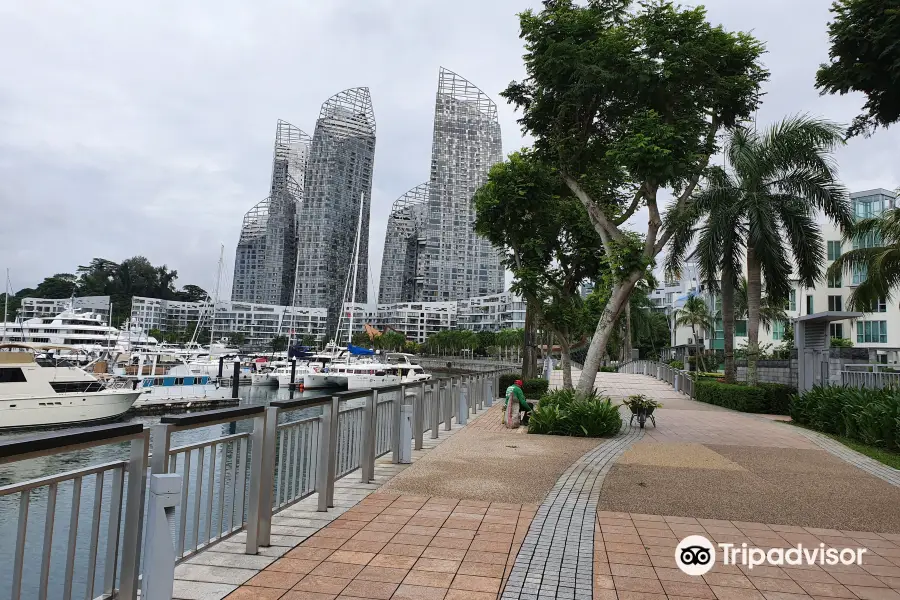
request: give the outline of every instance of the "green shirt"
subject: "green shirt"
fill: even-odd
[[[530,411],[532,410],[531,406],[527,403],[522,390],[518,385],[512,384],[506,390],[504,400],[504,407],[507,407],[507,401],[511,393],[514,394],[520,406],[520,409],[524,411]]]

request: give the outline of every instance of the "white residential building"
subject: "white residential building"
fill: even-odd
[[[831,337],[849,339],[855,347],[875,349],[879,361],[888,364],[900,364],[900,308],[897,297],[885,299],[871,312],[858,319],[848,319],[830,324]],[[835,279],[824,279],[812,288],[804,288],[795,278],[786,312],[790,319],[816,313],[847,310],[847,301],[856,286],[866,278],[866,272],[855,272]],[[696,265],[689,263],[683,271],[681,280],[668,281],[650,294],[654,308],[669,315],[682,305],[690,293],[701,293],[713,313],[719,309],[717,298],[712,297],[698,281]],[[874,217],[889,208],[900,207],[896,194],[886,189],[876,189],[851,193],[854,214],[858,218]],[[821,219],[825,245],[825,268],[829,267],[838,256],[851,249],[876,245],[873,238],[843,242],[841,231],[828,220]],[[759,338],[761,346],[777,347],[783,342],[785,329],[793,325],[789,323],[774,323],[770,330],[760,326]],[[715,332],[701,333],[704,348],[722,349],[725,342],[720,319]],[[671,347],[693,345],[693,334],[688,326],[673,327]],[[746,346],[746,320],[736,320],[735,348]]]
[[[23,298],[21,304],[18,317],[22,320],[27,320],[40,317],[52,317],[72,308],[76,310],[84,309],[102,316],[109,322],[110,296],[84,296],[80,297],[56,299],[36,298]],[[16,315],[8,315],[9,320],[15,319]]]
[[[526,303],[523,299],[509,292],[472,298],[458,301],[458,328],[478,331],[498,331],[502,329],[515,329],[524,328]]]
[[[169,300],[134,296],[132,300],[132,306],[130,318],[132,326],[137,326],[148,332],[154,329],[164,332],[193,330],[196,326],[197,322],[206,309],[206,302],[196,302]]]
[[[267,348],[273,338],[280,335],[299,339],[304,336],[311,336],[320,342],[324,341],[327,319],[327,309],[256,304],[230,301],[220,301],[216,305],[214,330],[216,338],[225,337],[235,333],[243,333],[246,338],[245,345],[257,348]]]

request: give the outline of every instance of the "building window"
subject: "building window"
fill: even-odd
[[[772,333],[773,340],[779,341],[783,340],[785,328],[785,322],[778,320],[773,323],[773,335]]]
[[[829,323],[830,338],[844,338],[843,331],[843,323]]]
[[[735,330],[735,337],[747,337],[747,321],[742,319],[743,320],[735,320],[734,324]]]
[[[882,298],[883,299],[879,299],[876,305],[875,310],[874,312],[885,313],[887,312],[886,301],[886,299]]]
[[[789,311],[797,311],[796,293],[796,289],[791,289],[789,297]]]
[[[852,285],[858,285],[867,279],[867,265],[858,265],[853,267],[852,278]]]
[[[827,284],[828,288],[842,288],[842,273],[836,273],[834,274],[829,274],[827,278]]]
[[[810,315],[814,313],[814,307],[813,296],[811,295],[807,295],[806,298],[806,315]]]
[[[828,298],[828,311],[834,311],[839,312],[843,310],[842,301],[842,296],[838,295],[829,295]]]
[[[827,259],[831,261],[837,260],[841,256],[842,250],[841,245],[841,241],[827,241]]]
[[[887,343],[887,321],[861,321],[857,321],[857,343]]]

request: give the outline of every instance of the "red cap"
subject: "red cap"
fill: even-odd
[[[515,380],[515,384],[521,387],[523,385],[523,381],[519,379],[520,380]]]

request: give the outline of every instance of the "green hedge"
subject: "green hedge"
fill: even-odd
[[[542,379],[531,379],[523,381],[522,389],[526,398],[536,400],[546,393],[549,385],[549,381]],[[500,376],[499,383],[501,394],[511,385],[517,380],[522,378],[520,374],[512,373],[514,374],[504,374]]]
[[[574,390],[558,389],[542,396],[538,405],[530,415],[528,433],[534,434],[561,435],[583,437],[603,437],[615,435],[621,430],[622,420],[617,406],[612,404],[610,399],[593,392],[586,398],[578,398]]]
[[[766,405],[765,391],[760,388],[737,384],[726,384],[713,381],[699,380],[695,382],[695,400],[744,412],[761,413]]]
[[[790,405],[792,396],[796,393],[796,389],[790,386],[771,383],[761,383],[755,387],[742,384],[727,384],[700,378],[695,383],[695,399],[699,401],[749,413],[757,413],[786,415],[790,414]]]
[[[618,371],[617,367],[611,366],[601,366],[599,370],[601,371],[599,372],[608,372],[613,373]]]
[[[531,379],[523,381],[523,391],[526,399],[530,399],[539,400],[545,393],[546,395],[549,385],[549,381],[544,379]]]
[[[835,434],[873,446],[884,448],[893,451],[900,451],[900,390],[891,388],[876,390],[833,386],[825,387],[816,387],[801,396],[793,396],[790,414],[795,422],[826,433]]]

